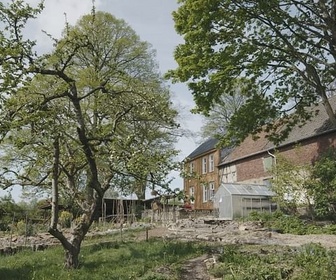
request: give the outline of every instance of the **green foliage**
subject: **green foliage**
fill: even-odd
[[[333,147],[324,154],[315,162],[312,174],[312,180],[307,186],[308,190],[314,198],[314,204],[316,215],[319,217],[332,217],[334,220],[336,217],[336,160],[335,162],[336,155],[336,151]]]
[[[4,196],[0,198],[0,230],[5,231],[9,230],[12,223],[25,218],[25,212],[23,208],[19,205],[15,203],[15,202],[9,194],[8,196]]]
[[[0,256],[0,278],[9,280],[20,279],[98,279],[148,279],[178,279],[179,268],[183,262],[188,259],[205,253],[208,249],[207,245],[193,242],[162,242],[162,240],[151,239],[147,242],[128,242],[112,241],[110,236],[110,241],[99,244],[100,240],[94,240],[95,244],[87,244],[82,248],[81,259],[81,264],[79,270],[65,270],[61,263],[62,257],[62,247],[51,248],[41,252],[32,253],[31,251],[25,251],[18,253],[14,256]],[[169,275],[159,272],[160,267],[168,267]]]
[[[235,95],[235,85],[242,80],[246,81],[244,92],[248,98],[244,106],[234,114],[230,122],[229,135],[235,140],[242,140],[250,133],[257,133],[263,129],[272,141],[278,143],[286,137],[295,124],[304,122],[316,112],[307,110],[307,106],[316,103],[321,99],[328,105],[327,95],[333,91],[335,76],[332,66],[336,59],[333,47],[334,38],[333,31],[335,20],[328,11],[335,9],[335,4],[332,0],[324,1],[270,1],[216,0],[212,1],[202,0],[180,0],[180,6],[173,14],[176,32],[185,39],[175,50],[175,59],[178,64],[178,68],[169,72],[167,76],[178,82],[186,82],[193,94],[197,112],[205,114],[224,96]],[[335,123],[335,117],[332,110],[327,111],[330,119]],[[281,121],[273,121],[281,116]]]
[[[336,255],[334,251],[329,251],[317,244],[308,244],[298,248],[286,248],[276,247],[278,248],[264,246],[263,248],[243,248],[240,246],[234,246],[230,245],[223,247],[223,252],[218,259],[219,263],[215,265],[211,272],[212,275],[218,278],[227,279],[252,280],[267,279],[271,280],[290,279],[302,280],[307,279],[333,279],[336,270],[333,264],[336,259]]]
[[[272,189],[276,194],[275,200],[282,210],[290,214],[299,215],[298,208],[302,207],[306,208],[309,216],[313,219],[335,219],[336,215],[336,165],[335,160],[336,156],[336,152],[335,148],[329,148],[326,152],[321,154],[315,161],[313,165],[300,165],[295,162],[295,156],[290,160],[282,156],[278,153],[275,154],[276,162],[271,171],[273,176],[272,183]],[[296,153],[300,153],[300,147],[296,147]]]
[[[70,212],[66,211],[62,211],[60,214],[59,221],[60,225],[65,228],[69,228],[71,227],[71,223],[73,219],[73,215]]]
[[[242,84],[237,84],[235,94],[231,96],[222,95],[216,103],[211,107],[209,111],[205,116],[205,120],[201,128],[201,135],[203,139],[207,139],[210,137],[216,138],[220,138],[227,133],[227,128],[233,115],[245,104],[247,97],[243,95],[241,88],[245,85]]]
[[[285,233],[301,235],[310,234],[335,234],[336,230],[336,224],[327,224],[329,223],[322,224],[318,224],[315,222],[309,222],[305,221],[294,215],[287,215],[280,211],[277,211],[273,213],[267,213],[253,212],[249,215],[248,220],[262,222],[264,227],[269,229],[271,231],[276,231],[281,233]]]
[[[107,237],[102,237],[86,240],[82,249],[80,269],[76,270],[65,270],[61,262],[63,249],[59,246],[50,248],[40,252],[23,251],[11,256],[0,256],[0,278],[9,280],[20,279],[106,279],[139,279],[146,280],[153,279],[157,280],[180,279],[179,275],[181,268],[187,260],[213,251],[221,251],[216,264],[210,269],[210,273],[217,278],[228,279],[252,280],[267,279],[271,280],[290,279],[303,280],[307,279],[318,280],[322,279],[333,280],[336,272],[334,264],[336,260],[336,251],[328,250],[317,244],[309,244],[299,247],[234,245],[218,244],[211,247],[202,242],[185,242],[171,241],[165,242],[155,239],[151,239],[147,242],[123,242],[113,239],[117,236],[109,236],[108,240],[103,242]]]
[[[2,120],[8,120],[8,126],[0,127],[3,136],[0,143],[1,154],[0,187],[7,188],[14,185],[21,185],[35,193],[44,192],[52,196],[53,203],[59,203],[61,197],[71,205],[77,204],[83,216],[78,225],[81,229],[72,233],[76,236],[62,243],[72,255],[72,242],[78,242],[78,246],[89,228],[97,209],[106,190],[111,188],[124,194],[132,193],[138,189],[142,192],[149,185],[166,187],[170,184],[166,176],[178,166],[174,157],[178,154],[174,147],[177,125],[176,121],[177,113],[170,100],[170,92],[165,85],[157,67],[153,51],[148,43],[143,41],[125,21],[116,18],[111,14],[93,10],[91,14],[85,15],[73,26],[67,24],[61,38],[54,39],[54,45],[51,53],[38,55],[34,48],[39,42],[24,41],[22,35],[27,20],[35,17],[43,6],[34,9],[20,1],[14,1],[9,4],[0,4],[0,22],[4,29],[0,34],[1,56],[0,65],[1,69],[0,84],[1,92],[7,92],[0,100],[1,106],[0,116]],[[51,233],[56,232],[56,206],[51,219]],[[79,209],[72,206],[73,213]],[[59,233],[54,235],[58,237],[63,234]],[[11,77],[13,82],[9,84]]]
[[[275,154],[276,162],[272,167],[271,172],[273,176],[271,188],[276,195],[274,199],[282,210],[291,214],[298,214],[297,209],[301,206],[305,206],[308,208],[312,205],[313,201],[312,197],[307,190],[307,185],[311,182],[311,177],[312,167],[309,165],[300,165],[276,152]],[[293,156],[294,160],[301,151],[301,147],[299,146],[294,149],[295,155]]]
[[[21,220],[16,223],[16,232],[18,235],[29,236],[33,236],[36,232],[34,226],[30,221]]]

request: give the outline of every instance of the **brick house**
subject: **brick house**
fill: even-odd
[[[184,179],[184,192],[195,198],[193,208],[197,210],[212,210],[213,206],[211,198],[217,190],[221,183],[244,183],[263,184],[268,185],[272,176],[269,171],[272,165],[276,164],[276,160],[275,151],[295,164],[311,164],[324,152],[330,147],[336,147],[336,128],[331,125],[322,104],[320,104],[311,109],[320,112],[304,125],[297,125],[288,136],[280,145],[276,146],[265,138],[265,134],[259,134],[259,138],[255,140],[250,136],[245,139],[240,145],[232,149],[226,148],[220,150],[216,148],[217,140],[213,139],[208,140],[200,146],[188,156],[185,162],[185,168],[195,175]],[[336,109],[336,97],[330,99],[332,107]],[[300,148],[296,149],[299,144]]]
[[[271,177],[269,170],[276,162],[275,152],[289,160],[294,164],[300,165],[307,164],[311,164],[324,152],[330,147],[336,147],[336,129],[332,126],[324,109],[321,103],[312,110],[318,110],[319,114],[315,116],[303,126],[298,125],[292,130],[287,139],[283,141],[280,145],[276,146],[265,138],[265,134],[261,133],[259,139],[253,140],[251,136],[248,137],[228,155],[222,159],[218,167],[219,171],[220,181],[226,183],[234,182],[245,183],[268,184]],[[336,105],[336,97],[330,101]]]
[[[216,146],[218,140],[210,138],[194,150],[185,160],[184,168],[187,175],[184,180],[184,191],[191,199],[190,203],[191,203],[193,209],[202,210],[211,210],[213,206],[212,198],[219,185],[219,171],[217,167],[220,161],[221,155],[221,150],[217,149]]]

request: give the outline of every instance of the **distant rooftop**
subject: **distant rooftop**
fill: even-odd
[[[210,138],[207,140],[198,147],[190,154],[186,157],[189,158],[195,158],[211,150],[215,149],[217,142],[218,144],[218,139],[212,138]]]

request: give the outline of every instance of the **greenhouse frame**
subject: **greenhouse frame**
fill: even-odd
[[[214,197],[214,209],[218,219],[231,220],[238,218],[247,217],[252,211],[263,212],[271,212],[276,209],[276,205],[272,199],[275,194],[271,191],[269,187],[265,185],[251,184],[227,183],[222,183],[216,193]]]

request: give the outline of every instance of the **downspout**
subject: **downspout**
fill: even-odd
[[[277,180],[278,180],[277,171],[277,160],[275,155],[273,154],[268,150],[267,152],[274,160],[275,174],[275,178],[276,184],[278,183]],[[278,209],[278,205],[279,205],[277,202],[277,207]],[[272,211],[271,209],[270,212]]]
[[[267,152],[270,156],[274,158],[274,163],[276,169],[276,156],[273,154],[268,150]]]

